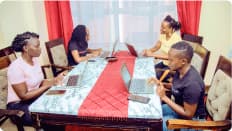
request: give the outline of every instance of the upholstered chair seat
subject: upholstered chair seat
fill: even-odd
[[[232,95],[231,97],[232,89],[232,79],[226,74],[223,71],[219,70],[218,70],[215,75],[212,84],[208,93],[208,98],[206,102],[206,106],[209,114],[213,117],[213,120],[225,120],[230,110],[230,105],[232,101]]]
[[[53,54],[52,57],[55,64],[56,62],[56,65],[63,66],[67,66],[68,65],[67,56],[65,52],[66,52],[63,45],[58,45],[52,48],[51,49],[51,54]]]
[[[7,68],[3,68],[5,69],[1,69],[0,72],[0,109],[6,109],[6,105],[7,95],[7,84],[8,86],[7,79]]]

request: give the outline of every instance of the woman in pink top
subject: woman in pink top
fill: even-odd
[[[44,79],[44,78],[38,59],[41,53],[40,43],[38,34],[30,32],[25,32],[17,35],[14,39],[12,43],[12,48],[17,52],[21,52],[21,57],[17,58],[14,62],[12,62],[8,69],[8,90],[7,109],[15,109],[24,111],[25,113],[23,117],[23,124],[26,125],[32,125],[32,120],[28,110],[29,105],[37,98],[48,89],[52,86],[56,84],[63,78],[60,74],[58,77],[51,79]]]

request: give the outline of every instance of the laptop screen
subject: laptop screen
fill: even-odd
[[[119,40],[117,39],[113,45],[113,48],[111,54],[111,58],[114,54],[116,49],[116,45],[117,45]]]
[[[127,90],[129,91],[130,82],[131,80],[131,76],[129,72],[125,63],[124,63],[121,68],[121,75],[123,80],[126,85]]]
[[[131,45],[127,43],[126,44],[126,45],[128,49],[131,54],[132,55],[136,57],[138,57],[138,54],[133,46],[134,45]]]

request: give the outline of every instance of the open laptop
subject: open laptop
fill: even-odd
[[[121,68],[121,75],[124,82],[129,93],[134,94],[153,94],[154,92],[154,90],[153,85],[148,84],[146,79],[132,79],[132,78],[127,67],[125,63],[124,63]]]
[[[125,43],[128,49],[131,54],[132,55],[136,57],[145,57],[140,54],[138,54],[133,45],[129,44],[130,43]]]
[[[88,60],[84,66],[84,67],[83,71],[79,74],[72,75],[68,76],[66,86],[69,87],[80,87],[81,85],[81,83],[83,79],[85,73],[87,69],[86,69],[88,64]]]
[[[113,47],[113,48],[111,52],[109,51],[103,51],[99,57],[101,58],[112,57],[114,55],[116,46],[118,42],[118,39],[114,42]]]

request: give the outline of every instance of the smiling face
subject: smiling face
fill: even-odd
[[[172,30],[172,29],[169,23],[170,22],[164,21],[161,23],[160,33],[163,34],[167,34],[173,31]]]

